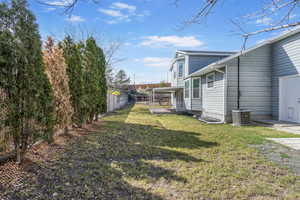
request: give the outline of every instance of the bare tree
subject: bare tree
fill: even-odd
[[[240,32],[241,36],[245,39],[245,43],[249,37],[263,33],[270,32],[282,29],[286,29],[294,27],[300,25],[300,20],[298,14],[300,4],[300,0],[265,0],[265,2],[260,9],[253,13],[248,13],[235,19],[230,19],[231,22],[237,27]],[[182,29],[192,24],[199,24],[204,22],[205,20],[213,11],[219,4],[224,3],[228,4],[232,3],[234,5],[235,1],[217,0],[202,0],[200,8],[190,19],[186,20],[182,23]],[[246,31],[244,25],[250,21],[257,21],[264,22],[265,26],[256,30],[252,31]],[[268,22],[273,18],[276,18],[276,20],[272,22]],[[179,5],[178,4],[180,0],[175,0],[175,4]],[[242,0],[235,0],[238,1],[244,1]]]
[[[294,27],[300,25],[300,17],[297,15],[299,11],[300,4],[300,0],[265,0],[261,7],[257,12],[252,13],[248,13],[235,19],[230,19],[231,22],[238,28],[240,35],[244,38],[246,42],[249,37],[263,33],[270,32],[282,29],[286,29]],[[203,23],[213,12],[217,8],[219,4],[230,4],[234,7],[234,3],[238,1],[246,1],[244,0],[237,0],[233,1],[223,0],[198,0],[200,3],[198,11],[192,15],[189,19],[183,22],[180,27],[185,28],[190,25]],[[42,3],[49,6],[56,6],[64,8],[65,12],[68,13],[72,12],[76,5],[80,1],[91,1],[97,3],[101,0],[60,0],[56,1],[52,0],[36,0]],[[253,31],[246,31],[245,26],[245,21],[258,20],[267,22],[265,20],[273,17],[277,19],[271,23],[267,24],[265,23],[266,26]],[[174,2],[177,7],[184,0],[169,0]]]
[[[62,8],[63,9],[65,14],[71,14],[78,3],[80,1],[92,2],[97,3],[100,1],[98,0],[35,0],[39,3],[50,7]]]

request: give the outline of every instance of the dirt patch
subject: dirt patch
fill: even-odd
[[[267,159],[272,161],[280,165],[288,168],[292,170],[296,175],[300,175],[300,150],[295,150],[277,143],[273,142],[265,142],[264,144],[258,145],[250,145],[258,149]]]

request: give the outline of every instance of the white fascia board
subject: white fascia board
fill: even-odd
[[[186,77],[186,79],[191,77],[195,77],[199,76],[215,71],[219,71],[219,69],[226,66],[227,65],[220,65],[212,64],[210,65],[206,66],[208,67],[203,68],[200,70],[193,73]],[[224,73],[223,71],[222,73]]]
[[[184,60],[186,58],[182,57],[177,57],[179,58],[175,58],[171,60],[171,64],[169,65],[171,65],[169,69],[169,71],[172,71],[173,66],[176,61],[180,60]]]

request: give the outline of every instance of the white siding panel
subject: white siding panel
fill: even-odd
[[[192,108],[190,109],[197,111],[201,111],[202,109],[202,100],[200,99],[192,99]]]
[[[224,114],[224,94],[225,96],[224,89],[224,82],[225,84],[224,78],[224,74],[219,72],[215,72],[215,78],[214,87],[212,88],[208,88],[207,86],[206,79],[206,75],[202,76],[202,101],[203,99],[202,106],[203,116],[211,117],[223,120]]]
[[[279,113],[279,77],[283,76],[299,74],[300,72],[300,33],[299,33],[273,44],[272,47],[272,114],[275,119],[278,119]]]

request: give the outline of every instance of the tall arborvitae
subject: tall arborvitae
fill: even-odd
[[[105,66],[105,61],[104,56],[102,50],[98,47],[96,42],[94,38],[92,36],[86,40],[84,55],[84,59],[85,79],[85,91],[87,95],[88,101],[89,122],[90,122],[94,119],[98,119],[98,115],[106,110],[106,89]]]
[[[17,161],[20,163],[30,143],[40,136],[50,140],[52,138],[53,120],[53,96],[51,86],[44,71],[44,67],[42,57],[41,44],[40,37],[34,15],[29,11],[25,0],[13,0],[10,7],[5,4],[1,4],[0,9],[0,17],[1,21],[0,26],[0,63],[1,69],[0,86],[2,90],[6,95],[8,113],[4,123],[9,131],[7,132],[13,139],[17,155]]]
[[[86,98],[84,84],[84,73],[82,62],[82,58],[83,44],[76,44],[70,36],[68,36],[59,44],[63,49],[64,53],[64,57],[67,65],[67,72],[69,79],[69,88],[71,96],[71,100],[74,111],[73,118],[73,122],[79,126],[85,123],[87,119]]]
[[[85,72],[85,91],[88,99],[87,103],[87,107],[89,116],[88,122],[90,122],[93,120],[96,110],[97,97],[98,99],[99,97],[99,91],[97,81],[98,72],[97,67],[97,56],[96,58],[97,50],[97,46],[93,38],[88,38],[86,41],[84,52],[84,63],[83,61]]]
[[[102,49],[100,47],[99,49],[99,54],[98,52],[100,63],[99,61],[100,71],[99,79],[100,91],[100,97],[101,97],[99,102],[97,106],[97,110],[100,114],[103,113],[107,112],[107,87],[106,70],[106,63],[105,56]]]

